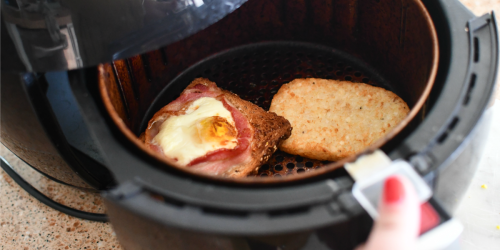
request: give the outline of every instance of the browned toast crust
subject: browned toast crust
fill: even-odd
[[[232,168],[230,168],[226,174],[231,177],[243,177],[253,173],[256,173],[261,165],[267,162],[268,160],[277,149],[280,142],[290,137],[292,129],[290,122],[281,116],[276,115],[274,112],[265,111],[260,107],[250,102],[243,100],[236,95],[228,91],[223,91],[226,99],[229,103],[235,107],[247,118],[249,123],[253,130],[253,139],[251,143],[252,156],[250,161],[248,161],[243,165],[238,165]]]

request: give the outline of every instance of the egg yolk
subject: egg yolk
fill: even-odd
[[[238,143],[234,139],[236,138],[237,132],[234,126],[230,124],[227,120],[219,116],[214,116],[212,117],[208,117],[203,119],[196,124],[197,130],[197,138],[200,143],[211,142],[211,143],[215,142],[221,146],[225,146],[231,143]]]

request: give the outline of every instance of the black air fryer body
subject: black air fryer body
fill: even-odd
[[[99,13],[91,20],[87,12],[97,12],[106,6],[89,3],[81,6],[70,1],[60,3],[44,2],[44,7],[52,10],[39,29],[47,29],[52,36],[37,40],[30,35],[33,28],[25,23],[16,23],[12,17],[23,8],[2,5],[2,17],[1,132],[2,143],[23,160],[50,178],[69,185],[89,190],[104,190],[109,216],[121,244],[127,249],[350,249],[364,241],[371,227],[371,220],[350,193],[354,181],[341,169],[321,177],[275,185],[242,185],[197,177],[169,168],[142,152],[119,131],[106,110],[97,83],[99,76],[97,64],[127,58],[129,71],[133,68],[134,57],[152,63],[145,53],[175,42],[179,43],[230,13],[244,15],[247,4],[266,2],[253,0],[245,4],[241,1],[166,1],[164,16],[146,19],[126,11],[126,7],[141,8],[147,14],[149,10],[134,1],[122,1],[117,5],[111,1],[107,7],[120,7],[124,15]],[[476,169],[490,124],[488,108],[495,85],[498,56],[497,30],[493,14],[476,17],[456,0],[423,1],[433,21],[439,41],[439,63],[437,76],[424,110],[419,113],[419,121],[383,148],[392,159],[407,159],[434,190],[434,202],[440,203],[448,213],[453,213],[466,190]],[[50,14],[58,11],[86,21],[76,25]],[[166,67],[177,68],[174,77],[192,65],[171,64],[164,58],[158,58]],[[355,1],[331,1],[346,3],[346,10],[358,4],[374,4],[385,1],[359,0]],[[287,1],[270,1],[280,14],[286,10]],[[187,58],[193,50],[180,51],[176,58]],[[307,4],[305,17],[314,12],[315,4]],[[153,65],[144,62],[144,72],[148,72]],[[304,20],[314,29],[313,18]],[[69,45],[74,57],[67,56]],[[267,18],[259,15],[247,18]],[[96,40],[99,32],[105,35]],[[132,22],[139,17],[141,22]]]

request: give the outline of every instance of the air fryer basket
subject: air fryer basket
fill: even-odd
[[[281,85],[294,79],[311,77],[362,82],[388,89],[402,97],[412,109],[409,116],[387,135],[372,145],[368,150],[378,148],[395,137],[413,119],[412,125],[417,125],[425,116],[425,101],[431,89],[437,70],[438,51],[435,30],[428,14],[420,1],[387,1],[365,0],[356,1],[342,0],[329,2],[321,1],[250,1],[216,24],[190,37],[156,51],[98,66],[101,96],[110,115],[120,130],[140,149],[167,165],[175,164],[145,148],[137,137],[144,131],[148,121],[156,111],[176,98],[185,87],[196,77],[205,77],[215,82],[221,87],[231,91],[267,110],[274,95]],[[305,178],[333,171],[347,161],[353,160],[356,156],[334,163],[322,162],[277,152],[259,171],[259,176],[283,176],[287,178],[248,178],[233,181],[246,182],[275,182]],[[182,167],[182,171],[193,172]]]

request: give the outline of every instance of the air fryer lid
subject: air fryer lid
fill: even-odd
[[[99,69],[101,95],[108,111],[118,127],[139,149],[167,165],[176,164],[144,147],[137,137],[145,128],[147,122],[156,111],[176,98],[185,87],[196,77],[206,77],[225,89],[232,91],[268,110],[273,95],[281,85],[295,78],[314,77],[364,82],[394,91],[406,101],[412,110],[407,118],[386,136],[372,145],[368,150],[378,148],[404,128],[418,113],[429,94],[437,69],[437,40],[433,25],[426,10],[420,1],[359,1],[354,9],[345,8],[343,0],[331,5],[322,1],[312,2],[287,2],[283,8],[276,8],[278,1],[256,1],[248,2],[235,12],[214,25],[186,39],[162,49],[124,60],[117,60],[111,65],[101,65]],[[272,172],[287,176],[286,178],[248,179],[233,180],[240,182],[277,182],[319,175],[333,170],[354,159],[353,157],[322,167],[324,163],[307,159],[297,162],[297,157],[276,155],[271,161]],[[286,175],[302,171],[309,173],[299,175]],[[188,168],[178,169],[196,174]],[[321,167],[315,171],[307,171],[314,167]],[[269,175],[271,171],[266,171],[261,174]],[[278,40],[274,42],[261,43],[270,40]],[[250,46],[239,46],[251,42]],[[398,23],[391,19],[403,20]],[[420,115],[416,121],[422,120]]]
[[[124,0],[92,1],[39,1],[20,5],[15,1],[2,1],[2,29],[6,28],[9,32],[2,36],[2,43],[13,42],[17,50],[2,51],[7,57],[20,62],[2,65],[2,70],[29,71],[38,72],[73,69],[94,66],[101,63],[123,58],[150,51],[185,38],[211,25],[241,6],[247,0],[168,0],[164,1],[146,0]]]

